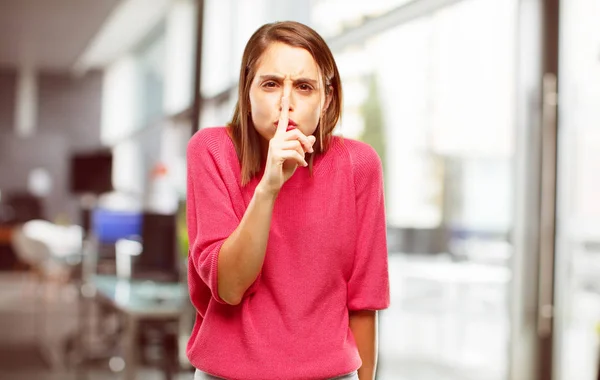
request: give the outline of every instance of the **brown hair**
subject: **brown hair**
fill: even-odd
[[[262,157],[260,142],[260,136],[253,125],[250,113],[250,99],[249,94],[252,82],[256,73],[257,64],[261,56],[271,43],[278,42],[307,50],[315,60],[322,78],[322,85],[325,91],[325,96],[331,95],[331,100],[321,117],[315,133],[316,141],[313,147],[315,153],[309,155],[308,162],[311,176],[313,169],[313,162],[315,154],[324,154],[330,146],[332,133],[340,117],[342,100],[342,91],[339,73],[331,51],[321,36],[308,26],[294,21],[286,21],[267,24],[263,25],[250,37],[243,54],[240,72],[238,94],[238,99],[231,122],[228,125],[229,133],[234,143],[241,166],[241,178],[242,186],[246,185],[261,169]]]

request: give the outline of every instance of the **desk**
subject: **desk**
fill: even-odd
[[[115,308],[123,312],[139,318],[150,318],[154,319],[178,317],[183,309],[187,304],[188,297],[186,288],[184,284],[177,282],[169,283],[146,280],[137,280],[119,279],[114,276],[105,276],[97,275],[91,277],[91,283],[97,292],[97,296],[101,297]]]
[[[95,291],[95,299],[109,306],[124,316],[126,320],[125,333],[123,339],[125,350],[125,364],[124,379],[132,380],[136,378],[137,363],[136,352],[136,340],[139,322],[151,320],[174,321],[180,323],[189,307],[186,284],[178,283],[164,283],[145,280],[135,280],[119,279],[114,276],[90,276],[89,283]]]

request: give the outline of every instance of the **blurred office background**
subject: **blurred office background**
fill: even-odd
[[[344,112],[336,133],[372,144],[384,165],[392,306],[379,314],[379,380],[598,380],[600,313],[600,32],[597,26],[600,0],[303,0],[0,0],[0,379],[192,379],[192,369],[185,357],[185,344],[195,315],[186,297],[185,146],[194,130],[226,124],[233,112],[241,53],[251,33],[266,22],[291,19],[311,25],[327,40],[336,57],[344,87]]]

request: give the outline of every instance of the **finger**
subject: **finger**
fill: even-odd
[[[311,148],[309,153],[313,153],[314,152],[314,148],[313,148],[316,141],[316,137],[312,135],[308,135],[307,138],[310,144]]]
[[[286,140],[288,141],[284,141],[280,144],[281,149],[292,150],[298,150],[304,153],[302,144],[297,140]]]
[[[283,162],[290,160],[294,161],[297,165],[305,167],[309,165],[301,154],[294,150],[282,150],[280,156]]]
[[[301,143],[297,140],[293,140],[289,141],[284,141],[281,146],[281,149],[286,150],[294,150],[296,151],[303,156],[304,156],[305,152]]]
[[[277,128],[276,133],[277,134],[281,135],[286,132],[289,120],[289,97],[287,96],[283,96],[281,100],[281,110],[278,124]]]
[[[288,140],[295,139],[299,141],[302,145],[305,151],[311,153],[313,152],[312,145],[313,147],[314,142],[311,142],[310,139],[299,130],[298,129],[294,129],[289,131],[288,132],[287,130],[285,139]]]

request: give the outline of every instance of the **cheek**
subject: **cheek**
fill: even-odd
[[[273,96],[270,96],[271,94],[260,93],[256,94],[250,94],[251,111],[253,122],[256,124],[260,124],[263,122],[271,120],[273,117],[273,113],[278,110],[275,106],[276,102]]]
[[[315,125],[315,127],[318,122],[320,117],[321,111],[322,108],[321,103],[318,98],[307,102],[306,113],[306,114]]]
[[[301,116],[299,120],[301,127],[302,132],[307,135],[314,133],[316,129],[319,122],[320,116],[321,105],[318,99],[314,100],[307,100],[302,103],[302,110],[298,109],[300,115],[296,115],[296,117]]]

